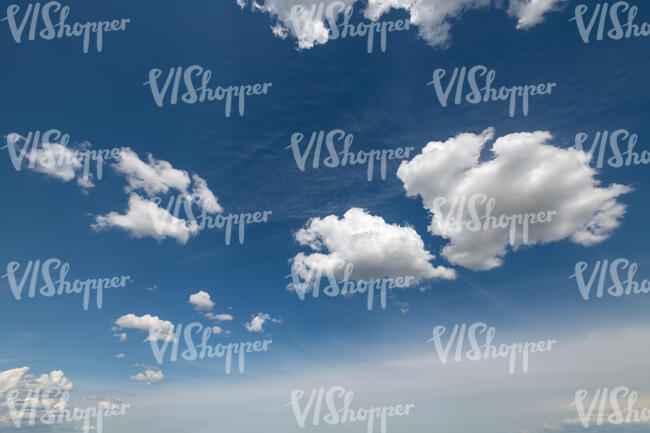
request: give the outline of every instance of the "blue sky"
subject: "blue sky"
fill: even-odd
[[[396,174],[400,161],[389,161],[386,179],[365,180],[365,167],[309,168],[300,172],[288,147],[292,133],[339,129],[354,134],[354,150],[413,148],[418,155],[430,141],[443,143],[459,134],[495,129],[480,162],[495,158],[488,150],[497,138],[520,132],[549,131],[556,149],[570,149],[577,133],[624,129],[638,135],[637,152],[648,148],[648,38],[582,42],[572,17],[579,2],[559,1],[532,27],[517,29],[518,16],[498,5],[467,1],[466,10],[452,12],[442,22],[450,25],[450,38],[438,46],[417,33],[426,25],[388,34],[387,52],[366,53],[366,38],[337,39],[300,50],[291,30],[285,39],[273,35],[276,16],[228,0],[169,4],[147,1],[79,2],[70,0],[70,22],[130,18],[125,31],[105,33],[102,52],[84,52],[78,38],[13,42],[7,21],[0,22],[0,47],[5,59],[0,87],[4,102],[0,127],[2,136],[57,129],[70,135],[73,149],[90,142],[93,149],[130,148],[144,162],[148,155],[205,180],[225,213],[273,211],[268,223],[247,225],[245,243],[225,245],[223,230],[203,230],[183,244],[171,238],[135,237],[116,227],[98,231],[91,227],[98,216],[127,211],[129,179],[106,162],[103,178],[88,190],[26,167],[15,171],[6,148],[2,150],[0,177],[3,193],[0,259],[4,274],[8,263],[56,257],[70,264],[70,279],[128,275],[133,279],[126,287],[105,290],[103,308],[83,310],[79,295],[14,299],[6,278],[0,280],[2,343],[0,372],[27,366],[35,376],[61,369],[80,395],[99,395],[132,403],[130,415],[105,421],[106,430],[130,432],[167,431],[204,432],[216,423],[232,431],[299,431],[287,403],[291,390],[340,385],[354,390],[357,404],[412,402],[417,406],[413,416],[391,419],[390,431],[505,432],[544,431],[544,424],[576,416],[569,404],[576,389],[628,385],[650,401],[647,372],[648,297],[640,295],[583,300],[572,275],[576,263],[623,257],[638,264],[637,280],[650,277],[647,189],[650,185],[647,165],[599,168],[593,177],[604,188],[620,183],[633,189],[615,199],[626,211],[602,242],[590,245],[572,243],[568,237],[525,247],[505,255],[501,266],[482,271],[449,261],[441,251],[450,241],[427,230],[432,218],[419,197],[407,197],[404,182]],[[315,252],[293,237],[311,218],[342,217],[350,208],[360,208],[390,224],[412,228],[432,256],[431,264],[456,270],[456,279],[424,278],[416,287],[392,290],[386,310],[365,308],[366,296],[307,299],[303,302],[287,288],[291,257]],[[115,320],[127,314],[156,316],[175,324],[197,322],[223,327],[212,343],[273,339],[270,351],[247,355],[245,374],[224,375],[221,360],[181,361],[159,365],[165,378],[151,385],[128,379],[155,363],[145,330],[113,329]],[[504,361],[440,365],[429,340],[433,325],[484,322],[497,328],[497,342],[557,339],[557,351],[533,357],[529,374],[508,376]],[[433,69],[480,65],[496,70],[497,86],[557,82],[551,95],[531,98],[529,114],[508,117],[507,104],[498,102],[441,106],[430,83]],[[212,70],[212,86],[272,82],[268,95],[247,97],[245,115],[224,116],[223,102],[156,106],[147,82],[150,70],[193,65]],[[210,312],[232,314],[232,321],[210,321],[188,301],[190,294],[206,291],[215,305]],[[260,312],[270,315],[261,332],[250,332],[244,325]],[[308,431],[360,431],[365,426],[308,426]],[[411,10],[394,9],[380,16],[381,22],[408,18]],[[635,22],[650,21],[650,9],[641,1],[630,1],[640,9]],[[566,185],[559,176],[543,186],[546,190],[563,189]],[[358,1],[352,21],[363,21],[364,2]],[[112,334],[124,332],[129,336],[123,343]],[[527,197],[528,203],[544,202],[543,197]],[[430,172],[431,185],[442,182]],[[445,3],[432,1],[435,11]]]

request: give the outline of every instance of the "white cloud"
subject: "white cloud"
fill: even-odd
[[[330,1],[307,0],[237,0],[237,4],[243,8],[249,3],[252,10],[267,13],[275,20],[275,24],[271,27],[273,34],[284,39],[290,33],[296,38],[300,49],[309,49],[318,44],[326,44],[329,39],[329,29],[340,17],[341,13],[346,7],[358,5],[365,8],[362,14],[369,20],[376,21],[393,9],[402,9],[408,13],[412,25],[418,27],[418,35],[433,47],[444,47],[448,45],[453,22],[468,10],[491,7],[495,3],[491,0],[370,0],[362,2],[355,0]],[[527,29],[543,21],[545,15],[549,12],[557,9],[565,0],[509,0],[506,13],[518,19],[517,29]],[[291,13],[295,6],[302,6],[303,13]],[[354,16],[349,23],[355,25],[358,21]],[[504,2],[496,2],[500,9]],[[327,14],[328,6],[332,12]]]
[[[143,330],[148,332],[149,334],[145,341],[167,340],[172,341],[175,339],[174,332],[174,326],[172,322],[160,319],[158,316],[152,316],[148,314],[141,316],[137,316],[133,314],[127,314],[122,316],[115,321],[115,324],[122,328]]]
[[[114,227],[122,228],[135,238],[152,237],[159,241],[163,240],[169,237],[176,239],[180,244],[186,244],[189,238],[199,232],[197,221],[186,221],[170,214],[168,210],[161,208],[154,202],[133,193],[129,195],[128,208],[125,214],[113,212],[103,216],[96,216],[92,228],[98,231]]]
[[[190,177],[186,171],[175,169],[169,162],[162,160],[157,160],[150,154],[148,154],[148,162],[142,161],[134,151],[129,148],[125,148],[120,153],[119,159],[117,163],[113,164],[114,169],[119,173],[126,176],[128,184],[127,191],[130,192],[139,189],[143,189],[149,196],[159,193],[167,193],[170,188],[174,188],[185,193],[190,184]]]
[[[208,312],[209,313],[205,313],[205,317],[209,319],[219,321],[219,322],[224,321],[231,321],[233,320],[233,316],[229,314],[225,313],[221,314],[215,314]]]
[[[586,246],[604,241],[619,224],[626,207],[615,200],[619,196],[632,190],[628,187],[616,184],[601,188],[594,169],[584,166],[582,162],[589,155],[573,148],[564,149],[548,144],[552,137],[549,132],[517,133],[498,138],[492,148],[494,158],[479,162],[481,152],[494,135],[494,131],[489,129],[478,135],[469,133],[461,134],[444,142],[431,142],[410,161],[402,161],[396,176],[402,180],[407,196],[421,196],[424,208],[432,212],[432,221],[429,230],[432,234],[449,239],[450,243],[443,248],[442,255],[452,263],[476,270],[485,270],[500,266],[510,243],[509,228],[504,228],[470,231],[464,225],[457,231],[447,219],[454,201],[460,202],[461,198],[481,194],[496,200],[492,216],[556,211],[550,222],[529,225],[528,245],[541,244],[565,239]],[[446,201],[437,214],[432,203],[441,197]],[[522,237],[518,235],[512,243],[513,250],[523,245]],[[471,220],[470,212],[464,212],[463,220]]]
[[[41,143],[40,146],[32,146],[29,150],[26,148],[21,149],[16,152],[16,159],[13,163],[19,168],[21,167],[22,153],[29,163],[24,166],[28,168],[64,182],[68,182],[76,178],[78,183],[85,191],[95,186],[92,180],[92,174],[88,172],[87,176],[78,175],[83,169],[82,158],[79,152],[63,145],[59,143]],[[25,142],[26,138],[16,133],[11,133],[7,135],[7,145],[15,149],[20,141]],[[83,152],[90,146],[89,143],[84,143]]]
[[[518,21],[517,26],[518,29],[528,29],[540,23],[544,20],[544,17],[548,12],[556,10],[566,2],[566,0],[510,0],[508,11],[509,15],[516,17]]]
[[[367,280],[375,278],[412,276],[418,281],[423,279],[438,278],[451,279],[455,278],[455,270],[441,266],[435,267],[429,262],[435,257],[424,248],[424,242],[413,228],[386,223],[384,219],[378,216],[374,216],[359,208],[352,208],[340,219],[334,215],[311,219],[304,228],[299,230],[294,237],[302,245],[308,246],[317,252],[310,254],[299,253],[292,260],[292,269],[302,278],[308,281],[310,273],[319,272],[324,276],[330,273],[340,279],[345,264],[352,264],[353,268],[350,277],[355,280],[362,279]],[[319,252],[326,249],[328,253]]]
[[[30,367],[25,366],[0,372],[0,426],[7,426],[12,423],[11,418],[24,421],[32,417],[40,417],[44,412],[49,404],[52,409],[65,409],[68,401],[62,398],[64,392],[72,391],[75,387],[65,376],[61,370],[54,370],[47,374],[43,374],[39,377],[27,373]]]
[[[269,314],[260,312],[256,316],[252,316],[251,322],[244,324],[245,328],[250,332],[263,332],[263,326],[266,321],[270,320],[274,323],[282,323],[280,320],[271,318]]]
[[[155,384],[163,380],[164,376],[161,370],[157,368],[153,367],[143,366],[145,365],[136,364],[136,366],[142,367],[144,371],[132,376],[130,376],[130,380],[141,382],[143,382],[147,385]]]
[[[208,310],[213,308],[215,304],[211,299],[209,294],[204,291],[200,291],[189,296],[189,302],[195,309],[200,310]]]
[[[213,326],[212,328],[212,332],[215,334],[221,334],[222,332],[222,328],[218,326]]]
[[[223,208],[219,205],[217,198],[209,188],[206,181],[196,174],[192,174],[192,178],[194,182],[192,192],[192,197],[194,202],[208,213],[213,214],[223,212]]]
[[[127,334],[123,332],[124,333],[119,333],[113,334],[113,336],[118,337],[120,342],[123,342],[127,340]]]
[[[118,353],[120,354],[116,354],[115,357],[116,358],[125,358],[125,354],[123,353]]]

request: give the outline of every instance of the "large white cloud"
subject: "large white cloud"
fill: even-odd
[[[137,316],[134,314],[127,314],[118,318],[115,322],[115,324],[122,328],[129,329],[136,329],[146,331],[150,334],[145,341],[154,341],[161,340],[172,341],[175,339],[174,332],[174,326],[172,322],[160,319],[159,317],[148,314],[141,316]]]
[[[338,278],[342,276],[346,263],[353,266],[350,278],[367,280],[375,278],[412,276],[418,281],[423,279],[436,278],[455,279],[455,272],[451,269],[441,266],[434,267],[430,262],[435,257],[424,248],[424,242],[413,228],[386,223],[384,219],[378,216],[374,216],[359,208],[351,208],[340,219],[334,215],[311,219],[304,228],[300,229],[295,235],[296,240],[302,245],[308,246],[317,252],[309,254],[299,253],[292,260],[292,268],[302,279],[308,279],[309,272],[319,272],[324,276],[330,273]]]
[[[344,6],[333,8],[331,16],[335,20],[339,18],[341,10],[348,6],[365,7],[363,14],[369,20],[376,21],[392,9],[402,9],[408,12],[412,25],[417,26],[419,36],[433,47],[449,45],[450,33],[454,20],[459,18],[466,10],[489,7],[494,4],[493,0],[370,0],[366,1],[348,0],[337,1]],[[264,12],[272,16],[276,22],[271,28],[275,35],[284,38],[289,34],[297,39],[299,48],[312,48],[315,44],[325,44],[329,39],[330,24],[327,17],[327,7],[338,2],[335,0],[235,0],[242,8],[249,4],[252,9]],[[566,0],[511,0],[497,3],[500,8],[506,7],[507,14],[517,18],[517,29],[527,29],[543,21],[545,14],[558,8]],[[292,7],[301,5],[309,13],[292,15]],[[323,13],[310,13],[313,7],[317,12],[321,6]]]
[[[152,237],[160,241],[168,237],[175,238],[180,244],[186,244],[189,238],[198,233],[199,229],[198,223],[194,220],[187,221],[174,216],[166,209],[161,208],[155,202],[146,199],[137,194],[133,193],[129,195],[128,208],[125,214],[120,214],[116,212],[110,212],[109,214],[96,216],[92,228],[98,231],[104,230],[114,227],[122,228],[135,238]]]
[[[492,212],[493,216],[555,211],[550,222],[529,225],[527,245],[540,244],[566,239],[587,246],[604,241],[619,224],[626,208],[615,199],[632,189],[616,183],[604,188],[596,178],[597,172],[581,163],[590,156],[574,148],[562,149],[549,144],[551,134],[543,131],[510,134],[496,139],[492,149],[494,157],[485,161],[479,160],[482,151],[495,134],[489,129],[480,134],[463,133],[444,142],[431,142],[410,161],[402,161],[396,176],[402,180],[407,196],[420,196],[425,208],[432,212],[431,233],[449,239],[450,243],[442,249],[442,254],[452,263],[476,270],[485,270],[500,266],[509,244],[515,249],[524,244],[524,239],[520,234],[511,240],[509,228],[499,228],[476,231],[468,230],[463,223],[458,231],[447,218],[455,201],[481,194],[494,199],[495,206]],[[445,203],[436,210],[432,203],[443,198]],[[462,220],[468,222],[472,216],[465,211]],[[476,208],[482,215],[486,206],[479,204]]]

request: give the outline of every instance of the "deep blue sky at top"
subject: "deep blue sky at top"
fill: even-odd
[[[107,290],[102,311],[82,311],[79,297],[13,299],[5,280],[0,280],[0,311],[3,347],[0,370],[28,364],[38,371],[54,368],[95,375],[100,364],[108,377],[125,378],[112,359],[114,353],[131,351],[130,361],[154,362],[143,334],[130,331],[128,343],[118,343],[109,328],[122,313],[153,314],[178,324],[200,319],[187,302],[187,297],[199,289],[208,290],[222,313],[232,306],[231,340],[249,340],[252,336],[240,325],[261,310],[285,321],[267,328],[275,343],[271,357],[309,356],[326,342],[336,342],[327,353],[332,356],[358,354],[353,347],[383,337],[385,342],[424,342],[433,324],[480,320],[513,328],[537,325],[544,331],[597,318],[607,305],[607,318],[633,321],[649,306],[646,298],[600,300],[584,304],[570,275],[576,261],[623,257],[639,263],[639,277],[650,277],[646,196],[650,183],[646,166],[602,170],[599,180],[632,185],[636,191],[620,199],[629,206],[623,224],[605,243],[588,249],[565,241],[508,254],[503,267],[483,273],[460,269],[457,281],[433,282],[430,290],[397,292],[397,300],[410,302],[410,310],[405,316],[396,307],[368,312],[363,297],[301,300],[286,290],[289,258],[302,250],[291,235],[312,217],[340,215],[352,207],[362,207],[392,223],[413,225],[435,255],[445,242],[427,233],[427,216],[419,200],[406,198],[393,161],[386,180],[365,181],[365,168],[353,167],[299,171],[287,146],[292,133],[340,128],[355,135],[354,148],[364,150],[413,146],[419,151],[427,142],[495,126],[497,137],[511,132],[549,130],[560,147],[572,146],[575,133],[623,128],[640,135],[639,150],[647,149],[650,138],[647,39],[582,43],[571,19],[574,2],[529,31],[518,31],[507,14],[492,9],[466,12],[454,25],[449,49],[431,48],[414,31],[389,33],[387,53],[366,53],[365,37],[335,40],[309,50],[297,51],[295,40],[272,37],[269,16],[240,9],[233,0],[168,2],[114,0],[110,2],[70,1],[72,21],[131,18],[126,32],[106,33],[103,52],[83,54],[79,39],[13,42],[6,22],[0,23],[2,135],[55,128],[69,134],[74,142],[90,141],[94,148],[131,147],[143,158],[147,153],[205,178],[227,212],[273,211],[270,224],[247,227],[245,244],[224,245],[223,233],[207,230],[183,246],[173,240],[133,239],[120,230],[97,233],[89,229],[93,216],[126,209],[125,181],[108,168],[88,197],[72,182],[64,184],[29,170],[15,171],[5,150],[0,154],[2,202],[0,261],[4,273],[7,262],[57,257],[71,264],[71,279],[128,274],[135,281],[125,289]],[[429,82],[433,69],[480,64],[496,70],[498,86],[557,82],[553,95],[531,99],[529,115],[508,118],[506,104],[494,103],[441,107]],[[212,86],[273,82],[269,96],[247,98],[245,116],[225,118],[221,102],[157,107],[145,82],[150,69],[196,65],[213,70]],[[650,8],[641,8],[637,21],[650,21]],[[404,12],[392,12],[381,19],[406,18]],[[144,288],[158,285],[153,294]]]

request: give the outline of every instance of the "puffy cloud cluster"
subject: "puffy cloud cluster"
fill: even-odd
[[[626,207],[616,199],[632,189],[616,183],[604,188],[596,178],[597,172],[582,163],[590,156],[574,148],[562,149],[550,144],[551,134],[543,131],[510,134],[496,139],[492,148],[493,158],[480,162],[480,156],[486,144],[494,138],[494,130],[489,129],[480,134],[463,133],[444,142],[430,142],[413,160],[402,162],[396,174],[403,183],[407,196],[420,196],[424,207],[433,214],[429,230],[432,234],[449,239],[450,243],[443,248],[442,255],[450,262],[475,270],[485,270],[500,266],[510,244],[514,250],[524,244],[520,235],[512,243],[508,228],[491,228],[477,231],[467,230],[465,223],[451,228],[452,221],[448,217],[462,197],[471,197],[481,194],[494,200],[493,216],[556,211],[550,222],[529,225],[527,245],[541,244],[567,239],[575,243],[588,246],[604,241],[619,224]],[[478,213],[483,216],[487,204],[478,204]],[[468,222],[472,217],[468,211],[459,217]],[[440,203],[441,198],[444,204],[436,209],[435,202]]]
[[[160,340],[171,341],[175,341],[174,330],[174,326],[172,322],[160,319],[159,317],[146,314],[142,316],[137,316],[134,314],[127,314],[120,317],[114,322],[118,327],[128,329],[136,329],[149,332],[149,335],[145,341],[156,341]]]
[[[37,377],[27,373],[30,368],[26,366],[0,372],[0,426],[10,426],[14,421],[18,422],[28,419],[33,416],[37,418],[44,414],[46,409],[66,409],[68,400],[64,397],[64,393],[74,390],[74,386],[65,376],[61,370],[55,370]]]
[[[269,314],[261,312],[254,316],[253,315],[250,322],[244,324],[245,328],[250,332],[263,332],[263,326],[265,322],[269,320],[274,323],[282,323],[282,321],[278,319],[272,318]]]
[[[329,39],[329,29],[338,19],[345,8],[357,5],[365,6],[363,13],[366,18],[372,21],[376,21],[393,9],[401,9],[408,12],[411,24],[418,27],[418,35],[433,47],[446,47],[449,43],[451,30],[454,20],[458,19],[467,10],[492,7],[496,3],[490,0],[369,0],[361,2],[356,0],[235,0],[243,8],[250,4],[251,9],[269,14],[276,22],[271,28],[274,35],[285,39],[290,33],[297,40],[299,49],[308,49],[318,44],[325,44]],[[546,14],[557,9],[566,0],[510,0],[505,2],[507,14],[517,19],[517,29],[528,29],[542,22]],[[504,2],[496,2],[498,8],[504,8]]]
[[[120,153],[119,161],[112,165],[117,173],[125,176],[127,183],[125,190],[130,193],[126,213],[110,212],[109,214],[96,216],[91,228],[98,231],[116,227],[123,229],[135,238],[152,237],[160,242],[168,237],[176,239],[180,244],[186,244],[188,240],[199,232],[199,226],[190,209],[188,220],[179,217],[176,211],[188,206],[196,205],[209,215],[224,212],[217,198],[209,188],[206,181],[196,174],[189,175],[186,171],[174,168],[169,162],[155,159],[150,153],[146,162],[141,160],[136,153],[129,148],[125,148]],[[166,209],[159,206],[161,199],[154,194],[166,194],[173,190],[179,192],[172,215],[173,200]],[[136,192],[142,190],[149,198],[145,198]]]
[[[144,383],[147,385],[155,384],[163,380],[164,376],[162,371],[158,368],[144,365],[140,364],[135,364],[135,366],[140,367],[144,370],[136,374],[137,375],[130,376],[130,380]]]
[[[332,215],[321,218],[314,218],[295,234],[296,240],[302,245],[308,246],[316,252],[309,254],[299,253],[292,260],[292,270],[305,280],[310,280],[310,275],[333,275],[341,279],[346,264],[352,264],[352,271],[349,277],[355,280],[367,280],[375,278],[412,276],[417,281],[433,278],[454,279],[455,274],[454,270],[443,266],[435,266],[430,263],[435,257],[424,248],[424,242],[412,227],[389,224],[381,217],[372,215],[360,208],[352,208],[345,213],[342,218]]]

